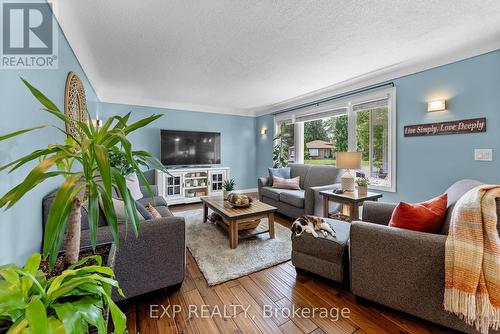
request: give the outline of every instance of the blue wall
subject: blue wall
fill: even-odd
[[[451,184],[457,180],[465,178],[472,178],[488,183],[500,184],[500,50],[393,80],[397,90],[397,193],[384,192],[383,200],[393,202],[402,200],[413,202],[424,200],[441,193]],[[419,137],[403,137],[403,129],[405,125],[473,118],[487,117],[487,133]],[[272,136],[258,140],[257,151],[257,174],[266,176],[266,168],[272,165]],[[448,111],[430,113],[426,112],[426,101],[438,97],[445,97],[448,102]],[[473,148],[493,148],[493,162],[474,161]],[[272,117],[267,115],[257,118],[257,126],[264,124],[272,129]]]
[[[258,177],[268,175],[267,169],[272,166],[273,162],[273,149],[272,140],[274,137],[274,116],[270,115],[266,115],[258,117],[257,118],[256,122],[257,126],[257,130],[259,134],[256,140],[257,155],[256,160],[256,173]],[[260,135],[260,129],[267,128],[267,135]]]
[[[397,92],[397,194],[384,193],[385,200],[396,201],[400,200],[420,201],[443,192],[448,186],[457,180],[465,178],[476,179],[486,183],[500,184],[500,50],[493,52],[419,73],[400,78],[395,81]],[[487,117],[487,133],[418,137],[403,137],[404,125],[474,118]],[[426,101],[441,96],[448,100],[447,112],[426,112]],[[493,148],[493,161],[489,162],[474,160],[474,148]]]
[[[153,114],[161,114],[165,115],[148,127],[131,134],[130,138],[134,148],[148,151],[159,158],[160,154],[160,129],[221,132],[221,166],[230,167],[231,177],[235,179],[237,189],[247,189],[256,187],[256,175],[255,171],[256,159],[256,118],[248,117],[198,112],[125,105],[104,103],[100,103],[99,115],[104,120],[113,115],[123,115],[131,111],[132,118],[143,117]]]
[[[0,70],[0,135],[16,131],[21,129],[43,124],[53,124],[62,125],[56,118],[40,110],[40,103],[34,98],[21,81],[20,77],[24,78],[39,89],[57,104],[59,108],[63,109],[64,94],[66,77],[69,71],[76,71],[85,84],[89,108],[95,107],[97,98],[63,34],[59,30],[59,68],[55,70]],[[43,196],[57,187],[61,180],[48,180],[33,190],[12,208],[6,211],[0,209],[0,265],[9,262],[21,263],[32,253],[40,250],[42,233],[41,218],[41,205]],[[5,164],[39,148],[45,147],[49,144],[64,141],[64,136],[55,129],[50,128],[31,133],[0,143],[0,166]],[[9,175],[5,171],[0,173],[0,195],[4,194],[13,187],[22,181],[29,171],[36,164],[32,164],[28,167],[22,168]]]

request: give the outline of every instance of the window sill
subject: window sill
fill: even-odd
[[[370,185],[369,184],[368,189],[373,190],[388,192],[396,192],[396,187],[395,185],[391,187],[381,186]]]

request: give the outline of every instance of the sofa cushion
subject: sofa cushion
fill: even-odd
[[[331,262],[341,264],[345,253],[346,252],[350,233],[350,223],[331,219],[324,219],[324,221],[328,223],[336,233],[336,237],[332,237],[329,233],[326,237],[322,233],[318,233],[320,237],[314,238],[310,233],[304,233],[298,237],[292,235],[292,247],[293,251],[302,253]]]
[[[138,202],[145,206],[146,205],[149,203],[156,207],[157,206],[168,206],[168,205],[164,197],[160,196],[154,196],[153,198],[147,197],[141,198],[141,199],[136,202]]]
[[[393,211],[389,226],[403,228],[423,232],[437,233],[440,230],[446,214],[447,202],[447,194],[445,193],[440,196],[427,201],[416,204],[410,204],[403,202],[399,203]]]
[[[262,187],[261,192],[262,196],[264,196],[270,198],[274,200],[279,201],[279,196],[280,194],[284,189],[273,188],[268,186],[264,187]]]
[[[286,167],[282,168],[268,168],[269,178],[270,184],[272,187],[273,183],[273,177],[276,176],[285,179],[289,179],[290,177],[290,167]]]
[[[294,177],[300,176],[300,182],[299,184],[301,189],[304,189],[304,183],[309,171],[311,167],[311,165],[297,164],[290,164],[290,178],[296,178]]]
[[[302,189],[307,189],[312,187],[335,184],[340,183],[342,174],[344,173],[344,169],[339,169],[333,166],[322,165],[318,166],[311,166],[310,170],[303,184]]]
[[[303,208],[304,206],[305,201],[304,200],[305,194],[304,190],[296,190],[294,191],[289,191],[281,192],[279,196],[281,202],[289,204],[298,208]]]
[[[170,210],[169,210],[167,206],[156,206],[155,208],[158,213],[164,218],[173,216],[173,215]]]

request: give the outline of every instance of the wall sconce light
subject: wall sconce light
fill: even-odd
[[[267,133],[267,128],[262,128],[260,132],[262,136],[263,135],[266,135]]]
[[[436,99],[438,100],[433,100],[429,102],[428,101],[427,110],[428,112],[441,111],[447,110],[446,109],[446,100],[444,99]]]

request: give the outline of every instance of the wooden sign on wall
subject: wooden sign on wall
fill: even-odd
[[[452,121],[445,122],[433,123],[414,125],[409,125],[404,127],[404,137],[423,136],[443,135],[456,134],[469,133],[486,132],[486,118],[475,118],[477,119],[472,119]]]

